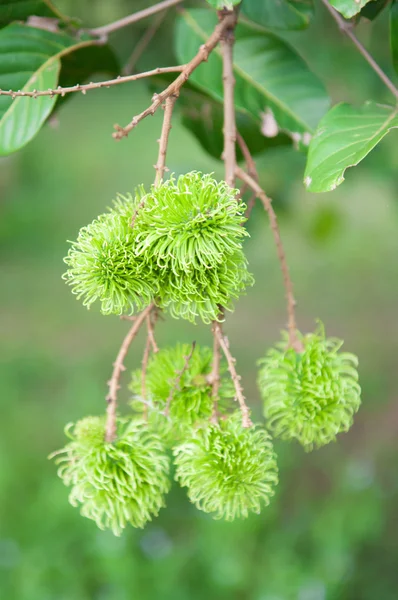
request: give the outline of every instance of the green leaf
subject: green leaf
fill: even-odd
[[[219,10],[225,9],[232,10],[234,6],[238,5],[241,1],[242,0],[206,0],[209,5],[218,10]]]
[[[390,0],[374,0],[369,2],[360,10],[360,17],[363,17],[369,20],[374,20],[382,10],[386,7]]]
[[[50,0],[0,0],[0,28],[14,21],[24,21],[33,15],[40,17],[46,17],[64,20],[65,18],[52,3]]]
[[[340,13],[347,19],[352,17],[360,12],[363,7],[371,0],[329,0],[329,3]]]
[[[373,102],[368,102],[359,108],[343,103],[332,108],[322,120],[310,144],[304,182],[308,190],[312,192],[325,192],[333,190],[344,181],[344,172],[349,167],[356,166],[377,144],[392,128],[398,127],[398,109],[391,106],[380,105]]]
[[[220,161],[224,143],[223,134],[223,105],[191,87],[184,90],[179,99],[179,106],[182,117],[182,123],[196,138],[204,150]],[[280,134],[272,138],[265,137],[261,132],[256,121],[251,116],[242,111],[236,111],[236,118],[237,129],[246,142],[253,156],[271,147],[282,145],[291,144],[291,139],[286,135]],[[238,160],[244,159],[237,144],[237,156]]]
[[[215,100],[193,86],[188,81],[181,90],[176,108],[180,112],[182,125],[193,134],[203,149],[216,159],[221,160],[224,142],[223,135],[223,104]],[[284,134],[280,134],[272,138],[265,137],[261,132],[258,122],[249,114],[237,109],[236,114],[237,129],[243,137],[253,156],[271,147],[291,144],[291,138]],[[172,75],[163,75],[148,79],[147,84],[151,94],[158,93],[163,90],[176,78]],[[238,160],[243,160],[238,144],[236,149]]]
[[[308,26],[313,14],[313,5],[312,0],[243,0],[241,10],[241,14],[257,24],[268,29],[272,28],[285,30],[286,29],[302,29]]]
[[[57,85],[61,66],[61,60],[70,53],[86,48],[95,44],[95,40],[87,39],[79,41],[63,33],[56,33],[19,24],[12,24],[0,30],[0,88],[26,91],[54,89]],[[54,107],[57,98],[48,96],[35,98],[0,96],[0,155],[6,155],[16,151],[22,147],[34,137]],[[69,70],[66,68],[65,78]]]
[[[394,0],[391,6],[390,13],[390,43],[393,63],[395,71],[398,73],[398,1]]]
[[[266,137],[275,137],[279,132],[288,133],[298,145],[301,140],[308,143],[310,134],[328,108],[329,100],[322,84],[293,49],[273,34],[261,32],[240,23],[236,29],[236,41],[234,51],[234,66],[236,82],[235,93],[235,101],[237,110],[250,115],[257,123],[259,128]],[[184,11],[177,24],[176,43],[176,51],[179,61],[186,63],[195,55],[199,46],[208,38],[216,23],[215,15],[206,10]],[[219,102],[223,100],[222,69],[222,56],[219,48],[210,54],[208,62],[197,67],[190,79],[191,83]]]

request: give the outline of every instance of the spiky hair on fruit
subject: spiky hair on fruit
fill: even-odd
[[[157,514],[161,507],[165,506],[165,495],[170,489],[169,470],[169,460],[160,437],[149,430],[147,424],[139,420],[118,420],[118,439],[113,443],[105,443],[105,417],[86,417],[74,425],[70,423],[65,430],[71,440],[65,447],[51,455],[59,466],[58,474],[66,486],[71,488],[69,500],[74,507],[79,506],[82,515],[95,521],[99,529],[111,529],[118,537],[129,522],[133,527],[141,528]]]
[[[296,439],[309,451],[333,441],[338,433],[348,431],[352,424],[354,414],[358,411],[361,401],[360,397],[361,391],[358,381],[358,358],[350,353],[339,351],[344,342],[335,338],[326,338],[323,326],[319,324],[317,332],[305,335],[297,334],[303,345],[302,353],[288,347],[288,335],[284,332],[284,339],[277,347],[269,350],[265,358],[259,362],[258,386],[264,401],[264,412],[268,427],[274,435],[286,440]]]
[[[72,244],[65,261],[69,268],[63,277],[72,288],[72,292],[80,299],[83,298],[83,304],[89,308],[95,301],[99,300],[102,314],[118,314],[127,313],[131,314],[137,310],[141,310],[151,302],[158,289],[158,276],[149,265],[135,255],[135,237],[131,224],[132,215],[137,202],[131,196],[124,198],[120,197],[113,208],[79,231],[77,241]]]
[[[168,431],[174,441],[188,431],[191,431],[193,426],[208,421],[211,417],[213,408],[212,387],[210,379],[213,355],[212,349],[204,346],[185,344],[180,343],[173,347],[167,347],[152,355],[148,362],[146,373],[146,390],[150,421],[158,425],[164,433]],[[221,414],[225,414],[228,408],[233,405],[234,393],[234,387],[227,373],[227,366],[221,361],[220,370],[220,379],[218,395],[218,410]],[[141,393],[142,375],[141,370],[137,370],[132,373],[132,377],[129,387],[134,396],[132,407],[142,410],[143,403]]]
[[[150,191],[142,197],[135,219],[134,228],[137,238],[137,255],[149,264],[160,269],[160,289],[158,302],[162,308],[166,308],[175,317],[182,317],[194,322],[197,316],[207,323],[219,318],[220,308],[232,308],[232,300],[238,297],[253,280],[247,269],[247,261],[242,250],[242,242],[247,233],[243,226],[245,205],[237,200],[238,191],[229,187],[224,181],[218,182],[211,176],[197,172],[192,172],[180,176],[177,180],[173,177],[159,186],[152,186]]]
[[[278,472],[276,458],[270,437],[264,428],[256,426],[242,428],[241,413],[234,413],[226,419],[198,430],[188,439],[174,449],[176,472],[176,479],[182,487],[187,487],[188,498],[198,509],[212,514],[214,518],[231,521],[237,518],[247,518],[251,512],[259,514],[263,506],[268,505],[278,482]]]
[[[120,196],[109,211],[81,229],[65,260],[68,269],[64,276],[73,292],[88,308],[98,299],[104,314],[132,313],[143,308],[153,301],[160,307],[168,310],[173,317],[182,317],[194,322],[197,317],[208,323],[219,318],[220,306],[231,311],[233,300],[239,297],[254,280],[247,268],[247,261],[242,249],[242,242],[247,233],[243,227],[245,205],[237,200],[237,191],[229,187],[224,181],[218,182],[211,176],[196,172],[191,172],[180,176],[176,181],[174,177],[158,186],[152,186],[147,194],[142,186],[137,188],[134,195]]]

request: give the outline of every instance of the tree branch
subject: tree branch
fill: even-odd
[[[148,337],[149,337],[152,348],[153,353],[155,353],[155,354],[159,352],[159,348],[156,342],[156,340],[154,336],[154,325],[157,319],[157,311],[156,307],[154,307],[150,315],[147,316],[147,327]],[[152,316],[154,321],[153,323],[152,321]]]
[[[184,0],[164,0],[164,1],[132,14],[110,24],[96,28],[84,30],[85,32],[98,37],[105,38],[111,33],[130,25],[150,16],[182,2]]]
[[[63,97],[69,93],[73,93],[80,92],[84,94],[88,91],[109,87],[165,73],[183,72],[185,65],[157,68],[149,71],[127,76],[119,76],[115,79],[81,85],[77,84],[73,86],[65,87],[58,86],[56,89],[42,90],[34,90],[31,92],[7,90],[9,91],[0,89],[0,95],[9,96],[13,99],[17,97],[30,97],[35,98],[43,96],[54,96],[59,95]]]
[[[169,97],[166,99],[161,136],[159,140],[159,151],[157,163],[154,167],[156,171],[156,176],[154,184],[156,186],[162,182],[166,169],[166,156],[169,137],[169,134],[172,127],[171,123],[174,105],[177,99],[175,95]]]
[[[272,231],[283,276],[283,280],[286,293],[288,320],[289,346],[298,352],[302,352],[303,348],[302,344],[298,338],[295,313],[295,309],[296,303],[293,292],[293,284],[291,279],[284,249],[280,234],[276,213],[273,208],[271,199],[267,196],[256,180],[239,167],[236,167],[236,173],[237,177],[247,184],[256,194],[261,201],[269,217]]]
[[[228,364],[228,368],[235,388],[236,396],[236,400],[238,401],[242,415],[242,425],[245,429],[249,427],[253,424],[250,418],[250,410],[246,404],[245,399],[240,381],[240,377],[237,373],[235,366],[236,359],[231,354],[229,348],[229,343],[227,337],[223,334],[220,322],[214,322],[214,330],[220,346],[226,358]]]
[[[123,341],[114,364],[114,366],[111,378],[108,383],[109,391],[106,400],[108,404],[107,411],[106,431],[105,440],[108,442],[113,442],[116,438],[116,422],[117,400],[117,394],[120,387],[119,382],[121,374],[125,369],[124,361],[130,346],[146,318],[149,315],[153,308],[153,304],[151,304],[142,312],[137,316],[130,330]]]
[[[234,97],[234,88],[235,82],[233,64],[234,30],[237,20],[237,13],[234,11],[218,11],[218,15],[221,22],[227,15],[232,18],[231,24],[225,31],[220,41],[221,45],[223,60],[223,79],[224,101],[224,125],[223,129],[224,137],[224,145],[223,158],[225,166],[225,181],[230,187],[235,188],[235,182],[236,150],[235,148],[236,134],[235,112]]]
[[[212,388],[212,398],[213,402],[212,413],[210,421],[213,423],[217,423],[218,419],[218,404],[219,396],[220,374],[220,346],[218,337],[216,331],[216,321],[214,321],[212,325],[213,341],[213,351],[212,370],[210,376],[210,381]]]
[[[182,369],[177,372],[177,376],[173,386],[171,387],[169,395],[167,399],[166,404],[164,411],[164,416],[169,417],[170,405],[174,395],[180,387],[182,377],[189,367],[189,363],[192,357],[196,344],[195,340],[192,344],[191,350],[189,354],[184,356],[184,364]]]
[[[145,345],[144,350],[142,361],[141,382],[141,392],[143,403],[144,409],[143,416],[145,420],[148,420],[148,405],[146,401],[147,400],[146,379],[147,369],[150,352],[151,346],[151,340],[148,332]],[[147,319],[147,324],[150,316],[148,315],[146,321]]]
[[[165,18],[167,14],[167,8],[165,11],[158,14],[151,25],[147,28],[142,36],[138,42],[135,46],[128,61],[122,71],[124,75],[128,75],[133,73],[138,60],[140,58]]]
[[[178,96],[181,88],[188,79],[194,70],[203,62],[207,61],[209,54],[217,45],[226,29],[231,26],[235,19],[234,15],[228,15],[218,24],[206,43],[201,46],[197,54],[184,68],[181,73],[164,91],[159,94],[155,94],[151,105],[141,113],[133,118],[131,122],[124,127],[117,125],[114,126],[115,130],[113,137],[118,140],[128,135],[138,124],[141,121],[149,115],[153,115],[156,111],[165,101],[170,96]]]
[[[341,17],[339,13],[330,5],[328,0],[321,0],[336,22],[339,28],[353,43],[361,54],[371,67],[388,89],[389,89],[396,99],[398,99],[398,90],[391,80],[376,62],[370,54],[358,39],[352,30],[352,24]]]

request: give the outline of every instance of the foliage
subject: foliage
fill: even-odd
[[[193,352],[191,345],[178,343],[176,346],[163,348],[157,353],[152,355],[148,363],[146,374],[146,386],[147,396],[146,401],[149,407],[149,418],[154,420],[158,427],[164,428],[170,426],[173,440],[189,432],[193,426],[204,423],[210,419],[213,407],[212,388],[209,377],[212,370],[213,351],[209,347],[195,345]],[[223,363],[220,373],[221,377],[219,390],[218,412],[224,414],[234,396],[234,389],[229,379],[226,375],[226,367]],[[134,396],[133,406],[142,410],[142,370],[135,370],[132,374],[132,379],[129,387]],[[167,418],[164,417],[164,411],[170,402]]]
[[[76,507],[80,505],[82,515],[95,521],[100,529],[111,529],[115,535],[119,535],[129,522],[134,527],[142,528],[165,505],[164,498],[170,487],[169,476],[169,461],[160,437],[149,431],[145,422],[118,420],[119,436],[115,443],[104,442],[105,430],[105,419],[101,417],[88,417],[76,423],[71,434],[72,423],[67,426],[66,433],[73,440],[62,449],[52,455],[59,466],[58,473],[66,486],[71,487],[69,502]]]
[[[215,519],[225,518],[228,522],[238,518],[247,518],[250,512],[259,514],[263,506],[268,505],[274,492],[274,488],[278,481],[276,458],[269,435],[263,428],[251,426],[248,430],[242,427],[240,414],[236,413],[217,424],[199,430],[174,449],[177,481],[184,487],[188,487],[188,496],[198,509],[212,513]]]
[[[361,391],[358,384],[357,359],[352,353],[338,353],[344,342],[333,338],[325,338],[324,328],[320,325],[316,333],[299,336],[305,348],[300,354],[287,346],[287,334],[277,348],[270,349],[265,359],[261,360],[258,381],[260,392],[264,400],[264,413],[269,428],[277,436],[287,440],[296,439],[308,450],[312,450],[314,446],[318,447],[333,441],[338,433],[348,431],[352,424],[354,415],[359,408]]]
[[[54,32],[17,23],[12,23],[0,30],[0,74],[1,88],[19,90],[30,92],[37,90],[55,89],[60,79],[66,85],[76,76],[86,78],[98,71],[114,73],[118,68],[116,58],[107,44],[98,49],[94,52],[90,52],[95,44],[95,40],[86,35],[80,39],[61,31]],[[41,128],[47,118],[54,109],[58,96],[48,95],[34,99],[21,97],[0,96],[0,156],[15,152],[31,141]],[[79,55],[79,62],[84,64],[77,70],[71,58],[75,53]],[[0,22],[2,14],[0,6]]]
[[[321,120],[310,145],[306,170],[304,176],[304,182],[308,190],[314,192],[332,191],[344,181],[344,173],[347,168],[357,165],[377,144],[392,128],[398,127],[398,108],[391,106],[385,106],[368,101],[364,106],[357,108],[345,103],[337,105]]]

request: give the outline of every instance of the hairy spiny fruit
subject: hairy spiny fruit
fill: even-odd
[[[266,357],[259,362],[260,366],[258,381],[259,388],[264,401],[264,414],[267,420],[267,426],[275,435],[284,439],[296,439],[309,451],[315,446],[319,447],[334,440],[338,433],[348,431],[352,424],[354,414],[359,410],[361,389],[358,383],[357,357],[350,353],[339,352],[343,342],[333,338],[327,339],[321,325],[316,333],[298,336],[303,343],[303,351],[299,353],[287,346],[287,335],[282,343],[276,348],[270,349]]]
[[[146,374],[146,400],[148,407],[150,420],[160,428],[163,432],[168,431],[168,438],[174,440],[191,431],[193,426],[208,421],[212,414],[213,404],[211,380],[212,363],[213,353],[211,348],[196,345],[193,350],[191,344],[177,344],[176,346],[162,349],[157,353],[152,355],[148,363]],[[220,369],[220,376],[218,409],[222,414],[231,405],[234,397],[234,387],[229,377],[225,376],[227,371],[226,366],[223,362]],[[132,373],[132,378],[129,388],[134,393],[133,407],[142,410],[143,403],[142,392],[142,370],[137,370]]]
[[[180,485],[187,488],[188,497],[197,508],[211,514],[217,519],[223,518],[229,521],[239,518],[246,518],[252,512],[259,514],[262,507],[268,505],[278,482],[278,474],[276,458],[270,437],[263,427],[242,428],[241,413],[234,413],[226,419],[198,430],[174,449],[176,472],[176,478]]]
[[[128,523],[135,527],[141,528],[156,515],[165,504],[164,498],[170,487],[169,472],[169,460],[160,436],[148,430],[147,424],[138,420],[118,420],[119,435],[114,443],[105,443],[105,417],[86,417],[75,425],[71,424],[67,427],[67,435],[72,439],[64,448],[52,455],[59,466],[58,473],[65,484],[71,488],[69,499],[73,506],[79,506],[82,515],[95,521],[100,529],[111,529],[115,535],[119,535]]]

